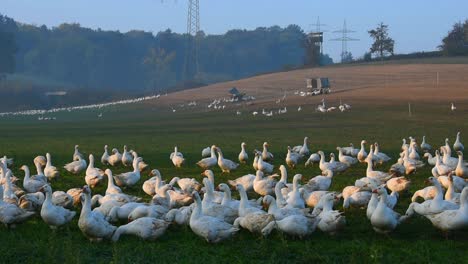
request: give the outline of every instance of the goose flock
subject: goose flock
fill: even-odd
[[[163,235],[171,224],[189,226],[194,233],[210,243],[215,243],[231,238],[242,229],[266,237],[275,229],[285,234],[299,238],[309,237],[316,229],[332,235],[347,227],[345,210],[351,207],[362,208],[375,232],[385,234],[390,233],[410,218],[419,215],[428,219],[437,228],[445,232],[455,232],[468,227],[468,168],[463,156],[464,147],[458,134],[452,147],[447,138],[444,145],[434,151],[423,136],[420,145],[415,138],[403,139],[400,156],[387,172],[374,169],[393,159],[381,151],[378,142],[366,148],[367,141],[362,140],[358,149],[351,145],[337,147],[338,155],[331,153],[328,161],[323,151],[311,152],[308,136],[301,145],[286,147],[287,153],[284,164],[279,167],[279,174],[274,174],[275,168],[272,161],[277,158],[269,149],[269,142],[264,142],[261,150],[255,149],[251,158],[245,142],[240,143],[239,162],[227,159],[219,146],[213,145],[202,150],[202,159],[197,163],[204,177],[201,183],[194,178],[180,178],[164,179],[158,169],[151,170],[151,178],[142,182],[140,173],[149,167],[137,153],[124,146],[122,154],[114,147],[110,154],[106,145],[100,161],[108,169],[97,169],[93,153],[86,159],[76,144],[70,163],[65,165],[64,169],[83,178],[86,185],[62,191],[52,189],[51,182],[62,180],[59,169],[52,165],[51,153],[33,159],[37,174],[32,175],[27,165],[20,166],[25,176],[21,179],[12,174],[13,159],[4,156],[0,161],[0,221],[10,229],[38,214],[51,229],[61,228],[78,216],[78,228],[89,241],[110,240],[116,242],[123,235],[134,235],[146,240],[154,240]],[[426,158],[433,174],[427,178],[428,187],[415,192],[406,211],[401,213],[394,211],[401,194],[409,189],[412,174],[426,164],[420,157]],[[335,177],[340,174],[345,178],[347,169],[359,163],[367,164],[366,175],[340,192],[329,191]],[[224,174],[228,174],[242,166],[249,166],[251,160],[254,173],[216,184],[213,168],[218,166]],[[323,173],[303,182],[305,177],[300,174],[293,175],[292,182],[288,182],[288,167],[291,171],[300,163],[310,166],[317,165]],[[188,166],[181,149],[176,146],[169,157],[175,168]],[[139,197],[124,193],[130,188],[141,188],[149,196]],[[93,195],[93,188],[107,180],[106,193]],[[130,167],[128,172],[114,175],[110,168],[116,166]],[[240,200],[232,198],[232,190],[239,194]],[[343,211],[335,209],[341,200]],[[452,153],[456,153],[458,158],[452,157]]]

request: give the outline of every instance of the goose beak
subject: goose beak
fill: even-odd
[[[377,190],[378,189],[374,189],[373,191],[372,189],[372,193],[378,193]]]

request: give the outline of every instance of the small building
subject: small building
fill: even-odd
[[[327,94],[331,92],[330,82],[328,78],[329,77],[322,77],[320,78],[314,78],[306,79],[306,87],[311,90],[312,95]]]

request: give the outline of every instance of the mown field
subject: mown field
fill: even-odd
[[[201,149],[213,143],[221,147],[227,158],[236,159],[243,140],[247,143],[249,155],[254,148],[260,148],[263,141],[268,141],[275,156],[275,169],[284,163],[287,145],[301,145],[304,135],[309,137],[311,151],[336,152],[335,147],[339,145],[358,144],[361,139],[380,143],[382,151],[396,158],[401,146],[401,138],[411,136],[419,138],[426,134],[428,142],[434,146],[442,145],[447,136],[453,141],[457,131],[462,131],[462,139],[468,142],[468,110],[468,103],[457,105],[458,111],[451,113],[446,104],[413,103],[413,115],[409,118],[406,103],[396,103],[380,105],[366,102],[355,102],[351,112],[321,114],[313,111],[313,105],[303,106],[303,111],[297,112],[290,108],[287,114],[269,118],[261,116],[254,117],[246,112],[238,117],[232,109],[224,112],[180,111],[173,113],[166,109],[137,105],[93,111],[55,114],[57,121],[38,121],[36,117],[0,118],[0,154],[15,157],[14,173],[22,179],[23,175],[18,169],[23,163],[33,167],[32,160],[35,156],[51,152],[54,166],[61,167],[72,159],[74,144],[79,144],[82,152],[101,157],[104,144],[121,149],[124,144],[137,151],[151,167],[159,169],[166,180],[176,176],[193,177],[201,180],[200,170],[194,163],[200,159]],[[0,263],[241,263],[303,263],[308,262],[353,263],[446,263],[463,263],[467,260],[468,231],[451,233],[447,239],[424,218],[416,217],[401,225],[392,233],[386,236],[375,233],[363,209],[351,209],[346,211],[347,227],[339,234],[332,237],[317,231],[309,239],[299,240],[284,236],[276,231],[266,239],[243,230],[233,239],[217,245],[211,245],[192,233],[189,227],[172,226],[162,238],[155,242],[146,242],[133,237],[123,236],[119,242],[90,243],[81,233],[77,225],[78,217],[66,228],[52,232],[38,216],[12,230],[0,226]],[[409,177],[412,181],[410,192],[401,195],[396,211],[404,213],[409,203],[412,192],[424,186],[424,180],[430,176],[430,167],[426,167]],[[339,191],[365,175],[365,166],[360,164],[334,177],[331,190]],[[62,179],[52,183],[53,190],[63,190],[84,185],[84,173],[80,176],[72,175],[61,169]],[[222,175],[218,168],[214,169],[216,182],[219,183],[254,171],[250,163],[229,175]],[[168,156],[176,144],[187,159],[187,165],[181,169],[175,169]],[[302,173],[304,182],[321,173],[316,165],[309,169],[301,165],[294,171],[289,170],[290,180],[295,173]],[[143,181],[149,178],[147,170],[143,175],[139,186],[127,191],[150,199],[140,188]],[[123,167],[111,168],[115,174],[129,169]],[[92,191],[103,194],[106,183]],[[387,170],[391,163],[376,169]],[[103,112],[103,118],[97,118],[98,112]]]

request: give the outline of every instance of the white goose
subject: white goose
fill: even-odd
[[[429,165],[435,166],[436,162],[436,158],[438,158],[434,156],[434,158],[431,153],[425,153],[423,157],[428,159],[427,160],[427,161]]]
[[[248,160],[248,155],[245,148],[247,143],[243,142],[241,144],[241,152],[239,154],[238,158],[240,163],[244,163],[245,164]]]
[[[360,150],[357,155],[357,159],[362,163],[366,161],[365,160],[368,154],[367,153],[365,150],[365,144],[368,143],[364,140],[361,141],[361,146]]]
[[[349,168],[349,165],[347,163],[339,162],[335,161],[335,155],[334,153],[330,153],[330,160],[329,162],[332,167],[333,172],[342,172]]]
[[[269,147],[269,144],[266,142],[263,143],[262,159],[265,161],[269,161],[273,160],[274,157],[272,153],[269,152],[267,148]]]
[[[59,171],[58,170],[55,166],[52,165],[51,160],[51,156],[48,152],[46,155],[46,157],[47,161],[44,170],[44,175],[49,179],[47,180],[57,179],[60,175]]]
[[[79,151],[79,145],[75,145],[74,150],[73,159],[71,160],[76,161],[80,159],[78,158],[84,159],[84,157]]]
[[[330,188],[332,181],[333,176],[333,172],[330,170],[326,170],[325,172],[326,176],[320,175],[316,176],[309,180],[307,184],[303,186],[308,192],[319,191],[326,191]]]
[[[304,140],[303,145],[294,146],[292,149],[292,151],[297,153],[302,157],[310,154],[310,151],[308,147],[308,137],[305,137]]]
[[[221,150],[218,146],[216,149],[218,153],[218,165],[224,174],[225,173],[229,173],[233,170],[237,169],[239,165],[239,164],[232,161],[228,159],[225,159]]]
[[[436,195],[437,194],[437,190],[435,186],[429,186],[422,189],[416,191],[413,195],[411,199],[412,202],[416,202],[417,198],[420,197],[424,199],[425,200],[429,200],[433,199]]]
[[[111,170],[110,169],[106,169],[105,171],[105,175],[107,175],[108,180],[108,184],[107,188],[105,192],[106,195],[111,194],[118,194],[122,193],[122,191],[119,187],[114,184],[114,178]]]
[[[214,189],[210,192],[210,194],[212,197],[213,202],[220,204],[222,202],[224,195],[222,192],[216,191],[215,192]],[[213,187],[214,187],[216,183],[215,182],[214,175],[213,171],[209,170],[205,170],[201,175],[208,178],[210,181]],[[199,190],[200,189],[196,190],[199,191]]]
[[[141,158],[139,158],[133,161],[133,171],[120,174],[114,176],[115,181],[118,186],[123,187],[129,187],[135,185],[140,179],[139,163],[141,160]]]
[[[183,206],[185,207],[171,209],[164,217],[165,220],[169,222],[173,222],[179,225],[185,225],[183,226],[189,225],[192,212],[195,205],[195,203],[193,203],[189,206]]]
[[[286,158],[285,160],[287,165],[291,168],[295,168],[298,163],[300,158],[300,154],[296,153],[297,152],[292,152],[292,150],[290,146],[288,146],[288,148]]]
[[[122,163],[124,166],[128,166],[132,165],[133,161],[133,156],[128,150],[126,145],[124,145],[124,150],[122,154]]]
[[[130,202],[124,204],[120,206],[114,206],[106,217],[106,220],[110,222],[111,223],[115,223],[119,221],[120,220],[127,220],[129,216],[129,215],[133,210],[143,204],[135,202]]]
[[[436,152],[436,164],[433,171],[438,175],[436,176],[444,175],[448,175],[449,172],[452,171],[452,168],[444,164],[440,161],[439,155],[439,151],[437,149]]]
[[[256,153],[256,154],[258,157],[257,169],[264,172],[264,173],[271,174],[273,171],[274,167],[275,166],[267,162],[262,159],[259,153]]]
[[[281,220],[277,220],[269,222],[261,231],[261,234],[266,237],[273,231],[271,230],[277,229],[286,234],[297,237],[302,238],[306,237],[312,234],[315,230],[318,222],[315,218],[307,217],[303,215],[289,215]]]
[[[400,222],[400,215],[391,209],[387,204],[387,192],[384,186],[380,186],[372,191],[374,193],[378,193],[380,196],[379,202],[377,206],[373,212],[371,218],[371,223],[373,228],[376,232],[385,234],[390,232],[394,230]]]
[[[161,174],[158,169],[153,169],[150,173],[151,178],[145,181],[142,186],[143,191],[147,194],[151,196],[154,196],[159,188],[160,187],[163,185]]]
[[[30,173],[29,168],[25,165],[24,164],[21,168],[21,170],[23,170],[25,174],[25,176],[23,180],[23,186],[25,190],[29,193],[34,193],[39,191],[39,190],[48,182],[30,178]]]
[[[461,151],[457,151],[458,157],[458,161],[457,166],[455,170],[455,175],[459,177],[468,178],[468,168],[465,163],[463,159],[463,154]]]
[[[200,191],[200,190],[202,186],[201,185],[196,179],[192,178],[183,178],[175,177],[168,183],[174,186],[177,183],[183,193],[190,194],[194,191]]]
[[[203,149],[202,148],[202,152],[201,154],[202,158],[210,157],[211,153],[211,147],[207,147]]]
[[[76,214],[76,212],[66,209],[61,206],[58,206],[52,203],[52,190],[50,185],[44,185],[42,189],[45,193],[45,199],[42,206],[40,213],[41,217],[46,224],[52,229],[56,229],[57,227],[62,226],[66,224],[72,220]]]
[[[257,150],[254,150],[253,154],[254,153],[253,165],[252,163],[252,165],[254,170],[257,171],[258,169],[258,161],[261,156],[261,152]]]
[[[361,190],[361,188],[354,186],[348,186],[343,189],[342,194],[343,200],[344,198],[343,204],[343,208],[346,209],[350,208],[351,206],[361,208],[366,206],[371,198],[371,192]]]
[[[287,203],[286,207],[289,208],[297,208],[301,209],[305,208],[305,202],[302,196],[301,192],[299,188],[299,183],[302,179],[302,175],[300,174],[296,174],[293,178],[293,186],[292,190],[288,195],[288,197],[286,201]]]
[[[359,161],[356,158],[349,156],[344,155],[343,153],[343,149],[340,147],[335,148],[337,149],[339,154],[338,155],[338,160],[343,163],[347,164],[349,166],[356,164]]]
[[[86,184],[92,188],[93,188],[103,180],[103,177],[104,173],[101,169],[97,168],[94,167],[94,157],[91,153],[89,156],[89,164],[86,170],[86,174],[85,179]]]
[[[318,151],[318,153],[320,156],[319,168],[320,168],[322,172],[326,171],[327,170],[333,170],[333,166],[328,162],[326,162],[324,152],[322,151]]]
[[[139,168],[140,172],[144,171],[145,170],[150,166],[142,160],[144,159],[142,157],[141,160],[139,164]],[[131,155],[132,153],[133,159],[134,160],[140,158],[137,152],[133,150],[130,150]]]
[[[132,210],[128,216],[128,221],[133,221],[139,218],[145,217],[149,217],[156,218],[160,219],[164,217],[167,212],[168,214],[168,208],[158,205],[153,205],[141,204]]]
[[[448,175],[449,185],[445,194],[444,198],[445,200],[453,202],[459,204],[460,200],[460,197],[461,193],[456,193],[454,190],[453,178],[452,174],[450,174]]]
[[[68,171],[74,174],[77,174],[81,172],[86,169],[87,165],[85,160],[80,156],[77,156],[77,160],[76,160],[65,165],[64,168]]]
[[[80,217],[78,222],[78,226],[84,235],[91,241],[100,241],[104,238],[111,238],[112,235],[117,228],[107,222],[102,214],[91,210],[91,191],[89,187],[85,185],[81,196],[82,206]]]
[[[118,149],[114,148],[113,147],[112,152],[113,154],[109,156],[108,161],[108,162],[111,166],[115,166],[121,163],[122,158],[122,154],[119,153]]]
[[[381,181],[382,183],[386,181],[392,177],[393,176],[385,172],[379,171],[374,171],[373,168],[373,162],[368,159],[366,159],[367,164],[366,177],[367,177]]]
[[[460,198],[460,208],[455,210],[447,210],[441,213],[433,215],[425,215],[432,223],[436,227],[444,231],[461,230],[468,228],[468,187],[465,187],[462,192]]]
[[[387,154],[380,152],[379,144],[377,143],[378,142],[374,143],[374,156],[376,156],[378,160],[379,163],[381,164],[390,160],[391,160],[391,156],[390,158]]]
[[[391,190],[393,192],[402,192],[408,189],[411,183],[411,181],[407,179],[403,176],[399,177],[396,177],[389,179],[386,183],[387,188]]]
[[[25,221],[34,215],[36,213],[27,211],[19,207],[15,204],[8,203],[3,200],[4,195],[3,191],[3,187],[4,186],[0,185],[0,222],[6,225],[8,227],[14,228],[17,223],[21,223]]]
[[[442,161],[444,164],[445,165],[449,167],[454,171],[458,163],[458,159],[450,156],[446,150],[447,149],[442,149]]]
[[[205,169],[205,170],[217,165],[216,148],[215,144],[214,146],[213,144],[210,149],[211,153],[211,156],[206,158],[204,158],[196,163],[200,168]]]
[[[216,217],[228,223],[233,223],[238,216],[238,208],[234,208],[217,203],[213,201],[213,194],[214,188],[211,182],[208,178],[203,178],[203,182],[205,186],[206,192],[202,201],[203,214],[211,216]]]
[[[253,233],[261,233],[263,229],[271,222],[274,221],[274,215],[268,214],[264,211],[258,208],[251,206],[248,199],[246,192],[242,185],[239,184],[236,186],[241,198],[239,208],[239,213],[238,211],[239,216],[234,222],[233,226],[237,228],[242,227],[248,230]]]
[[[323,195],[320,201],[322,207],[322,211],[320,213],[317,218],[318,223],[317,228],[323,232],[328,233],[332,235],[336,234],[339,230],[343,229],[346,224],[346,219],[342,212],[340,212],[337,210],[333,210],[333,206],[335,201],[339,199],[337,195],[333,192]]]
[[[426,142],[426,138],[427,137],[423,136],[423,139],[420,145],[421,150],[426,153],[429,152],[432,148],[433,147]]]
[[[109,156],[110,158],[108,151],[108,145],[105,145],[104,148],[104,152],[102,156],[101,157],[101,163],[104,165],[108,165],[109,163]]]
[[[305,167],[306,167],[310,165],[314,165],[312,164],[316,163],[320,162],[320,156],[316,153],[312,153],[308,159],[305,163]]]
[[[150,217],[143,217],[129,223],[125,225],[119,226],[112,236],[112,241],[117,242],[122,234],[129,235],[133,235],[138,237],[144,240],[154,241],[163,235],[166,231],[170,224],[171,223],[166,221]]]
[[[228,180],[229,185],[233,186],[231,187],[236,187],[237,184],[241,184],[247,192],[252,191],[253,191],[253,183],[255,179],[256,175],[252,174],[249,174],[245,175],[235,179],[236,180]]]
[[[203,238],[210,243],[217,243],[230,238],[240,229],[215,217],[204,215],[201,201],[199,196],[197,192],[194,192],[193,194],[195,201],[195,206],[191,215],[190,220],[190,227],[195,234]]]
[[[297,208],[294,208],[278,207],[278,204],[275,198],[269,195],[265,195],[262,200],[264,205],[265,204],[268,208],[268,214],[270,214],[274,216],[276,221],[277,220],[281,220],[291,215],[296,215],[294,214],[300,215],[304,215],[305,211]]]
[[[261,170],[256,171],[256,176],[253,182],[253,188],[256,193],[263,196],[268,195],[274,195],[274,188],[276,184],[277,181],[270,177],[264,177],[263,178],[264,174]]]
[[[174,152],[171,153],[170,158],[173,164],[176,168],[181,168],[184,163],[185,163],[185,158],[184,160],[183,156],[178,150],[177,146],[174,147]]]
[[[455,151],[459,151],[463,152],[464,148],[464,147],[460,140],[460,132],[457,132],[456,141],[454,143],[453,148]]]

